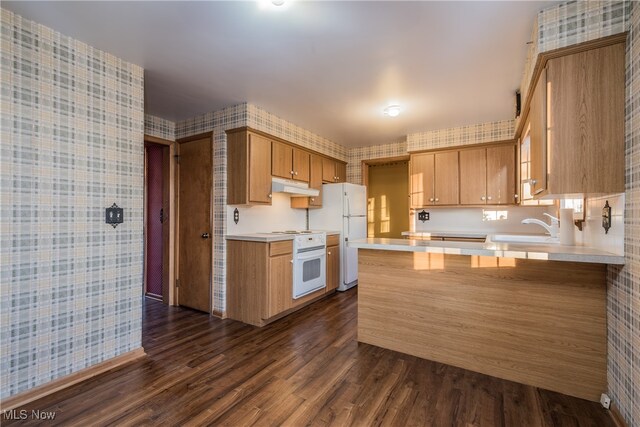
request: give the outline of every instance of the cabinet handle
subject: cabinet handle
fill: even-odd
[[[291,259],[290,262],[291,263],[293,264],[293,259]]]
[[[429,201],[432,202],[434,201],[434,198],[430,198]]]
[[[537,180],[535,179],[531,179],[530,182],[532,186],[535,186],[537,184]]]
[[[487,200],[491,201],[492,200],[492,196],[488,196],[487,199]]]
[[[438,202],[439,200],[439,198],[435,198],[435,201]]]
[[[519,197],[518,194],[515,194],[514,197],[516,199],[520,198]]]
[[[328,255],[331,255],[331,252],[329,250]]]
[[[484,201],[486,200],[485,196],[481,196],[481,200]]]
[[[294,175],[294,171],[292,169],[290,172],[291,175]]]
[[[297,170],[295,173],[296,177],[298,174]]]
[[[270,198],[272,198],[272,194],[268,194],[268,198],[272,199]]]
[[[311,202],[314,202],[315,200],[315,198],[311,198]]]

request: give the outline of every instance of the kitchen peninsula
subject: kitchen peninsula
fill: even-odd
[[[462,242],[394,239],[366,239],[350,242],[349,247],[359,248],[358,341],[502,378],[596,401],[607,388],[606,367],[607,344],[606,327],[606,264],[623,264],[624,256],[582,247],[493,243],[489,242]]]

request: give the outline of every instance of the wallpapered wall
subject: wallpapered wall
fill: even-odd
[[[1,199],[0,292],[1,329],[0,398],[12,395],[137,348],[141,347],[141,302],[143,215],[143,69],[2,9],[1,14],[1,98],[2,106],[0,158]],[[125,208],[125,222],[115,229],[104,223],[104,208],[114,203]]]

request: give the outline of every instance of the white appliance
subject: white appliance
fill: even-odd
[[[321,232],[300,233],[296,233],[293,242],[293,298],[297,299],[318,290],[326,287],[326,234]]]
[[[293,197],[307,197],[309,196],[314,197],[319,195],[319,190],[310,188],[307,183],[291,180],[281,178],[273,177],[272,180],[272,193],[286,193]]]
[[[365,186],[346,183],[323,184],[322,208],[309,210],[309,225],[311,229],[335,230],[341,232],[340,247],[341,258],[340,267],[340,281],[337,290],[344,291],[356,285],[358,280],[358,268],[357,249],[347,247],[348,241],[367,238],[367,220],[366,213],[367,203]]]

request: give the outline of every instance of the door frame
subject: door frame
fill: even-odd
[[[211,243],[209,297],[209,314],[221,317],[214,309],[213,299],[214,293],[214,258],[215,245],[214,202],[215,175],[213,177],[214,163],[213,155],[214,151],[214,138],[213,131],[210,131],[176,139],[175,144],[175,150],[174,159],[179,159],[181,144],[206,138],[210,138],[212,161],[212,166],[211,170],[212,178],[212,184],[210,194],[210,203]],[[179,258],[178,260],[180,238],[179,233],[179,223],[180,219],[179,214],[179,205],[180,165],[179,161],[172,162],[175,169],[175,179],[173,187],[174,191],[175,220],[174,229],[175,240],[173,245],[174,255],[174,268],[175,274],[173,283],[174,287],[174,305],[179,305],[179,294],[177,288],[175,279],[179,279]]]
[[[164,181],[167,186],[169,210],[168,215],[168,233],[163,236],[163,264],[167,266],[167,272],[163,271],[163,288],[162,303],[170,305],[176,305],[175,256],[175,241],[176,241],[174,216],[176,212],[175,183],[176,176],[174,156],[175,156],[176,145],[175,141],[165,139],[145,134],[144,139],[144,143],[151,143],[161,145],[168,147],[168,158],[163,161],[163,169]],[[147,185],[146,152],[144,158],[145,165],[144,174],[144,206],[143,210],[144,224],[144,233],[143,280],[142,295],[146,296],[146,266],[147,222]]]
[[[409,181],[410,177],[410,153],[405,155],[384,158],[366,159],[361,161],[361,183],[366,187],[367,201],[367,205],[368,207],[369,193],[369,188],[368,184],[369,178],[369,170],[370,166],[388,164],[386,163],[402,162],[406,161],[409,165],[408,169],[409,171],[407,178]],[[408,214],[409,218],[409,231],[413,232],[415,228],[414,223],[414,212],[411,208],[411,204],[409,202],[409,210]],[[367,209],[367,224],[369,221],[369,209]]]

